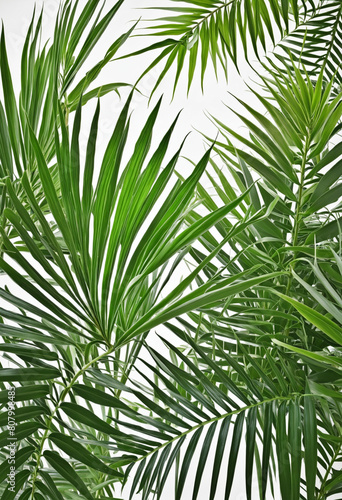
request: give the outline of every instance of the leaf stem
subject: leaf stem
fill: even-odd
[[[291,238],[293,247],[297,246],[299,234],[299,230],[301,221],[301,210],[303,203],[303,197],[305,177],[307,158],[310,147],[311,137],[310,131],[309,129],[305,140],[303,154],[300,171],[300,175],[298,192],[296,204],[296,208],[293,227],[292,230],[292,236]],[[285,295],[289,295],[291,287],[293,280],[293,276],[291,272],[288,278],[287,285]],[[285,336],[289,335],[290,321],[288,318],[284,332]],[[293,262],[293,269],[290,263],[291,270],[293,270],[297,253],[296,250],[293,255],[292,264]]]
[[[189,26],[189,30],[183,35],[182,39],[187,38],[190,34],[192,35],[196,29],[198,29],[202,24],[213,16],[219,11],[224,8],[226,8],[230,5],[236,2],[236,0],[230,0],[229,2],[225,3],[223,3],[217,7],[217,8],[212,11],[211,11],[205,16],[201,17],[199,21],[195,23],[191,26]]]
[[[296,210],[293,229],[292,236],[292,245],[297,247],[298,240],[299,230],[301,219],[301,210],[303,202],[303,196],[305,177],[306,167],[308,152],[310,147],[311,137],[310,131],[308,129],[308,133],[305,142],[300,172],[300,180],[296,205]]]

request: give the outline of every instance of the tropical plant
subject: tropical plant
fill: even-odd
[[[118,84],[85,91],[132,30],[114,42],[106,57],[67,94],[55,76],[69,49],[46,70],[47,89],[54,88],[48,124],[51,135],[45,135],[43,124],[25,109],[31,102],[20,97],[18,114],[13,91],[7,99],[0,163],[4,168],[0,266],[13,285],[1,287],[0,349],[7,364],[0,369],[1,398],[1,481],[10,473],[11,399],[21,404],[15,410],[17,447],[15,488],[3,481],[1,499],[117,499],[120,494],[131,500],[136,493],[142,499],[232,499],[237,475],[245,474],[243,499],[319,500],[342,497],[342,473],[339,465],[342,458],[341,355],[342,336],[341,175],[342,150],[340,140],[342,105],[338,68],[334,65],[341,35],[339,20],[332,35],[326,31],[340,2],[253,2],[190,1],[187,6],[164,6],[174,14],[158,22],[157,36],[170,37],[138,52],[164,48],[145,73],[167,56],[163,78],[177,57],[176,87],[188,48],[190,53],[189,88],[194,77],[197,54],[201,52],[201,85],[209,56],[225,68],[228,55],[236,65],[238,40],[245,49],[250,38],[254,52],[278,29],[281,45],[295,41],[301,52],[276,52],[262,65],[266,73],[250,89],[263,112],[239,100],[244,112],[236,113],[245,131],[227,125],[225,118],[208,115],[219,131],[215,140],[204,136],[208,148],[201,159],[191,158],[192,172],[184,179],[178,166],[184,143],[173,153],[171,143],[178,117],[170,124],[159,144],[154,146],[154,128],[160,123],[161,99],[153,106],[131,153],[129,144],[135,121],[131,92],[120,113],[100,163],[97,154],[97,135],[101,116],[99,99],[90,126],[84,162],[80,150],[82,107],[90,99],[117,88]],[[52,48],[70,38],[78,2],[62,4]],[[76,22],[82,34],[99,2],[89,3]],[[10,79],[3,37],[1,65],[4,89]],[[23,168],[10,176],[4,165],[16,164],[16,154]],[[24,53],[36,53],[35,35],[25,43]],[[317,63],[311,52],[313,42],[322,49]],[[119,4],[102,18],[109,21]],[[76,112],[69,122],[68,110]]]
[[[203,267],[203,262],[161,300],[160,295],[179,263],[179,257],[167,268],[170,259],[180,252],[186,254],[192,242],[220,220],[240,202],[240,198],[182,229],[182,223],[190,205],[194,189],[207,164],[210,149],[185,182],[178,181],[156,214],[150,213],[164,191],[177,162],[180,148],[161,172],[161,167],[175,123],[168,130],[160,144],[146,164],[154,125],[160,103],[152,111],[138,140],[133,154],[125,167],[120,169],[129,127],[129,99],[123,109],[104,155],[97,182],[92,190],[99,111],[98,105],[92,122],[80,192],[80,178],[79,136],[81,117],[81,101],[77,109],[70,144],[66,126],[61,120],[61,136],[56,132],[55,142],[61,193],[60,200],[37,139],[30,128],[30,138],[36,157],[38,171],[53,224],[40,208],[26,174],[22,176],[21,183],[30,204],[30,211],[20,201],[8,179],[6,188],[16,212],[9,208],[4,209],[4,215],[19,236],[26,252],[20,252],[2,230],[3,250],[12,260],[0,259],[2,270],[24,291],[30,294],[34,302],[28,302],[5,290],[0,291],[2,298],[17,308],[17,312],[1,310],[2,317],[13,322],[15,326],[4,323],[0,327],[4,342],[2,349],[23,359],[28,367],[2,369],[1,381],[47,380],[62,378],[52,389],[44,383],[45,392],[36,405],[24,406],[22,420],[30,417],[29,411],[47,416],[47,422],[38,421],[26,429],[26,423],[17,426],[16,435],[24,431],[23,438],[36,443],[34,467],[31,472],[29,490],[34,494],[45,442],[50,440],[77,460],[86,455],[86,449],[71,438],[64,436],[57,423],[62,421],[61,410],[71,418],[93,426],[86,434],[89,438],[96,431],[110,430],[109,424],[97,425],[101,420],[74,403],[76,399],[73,389],[87,371],[104,365],[110,376],[114,376],[119,387],[127,378],[140,350],[142,336],[152,328],[179,314],[234,293],[251,285],[249,281],[222,282],[208,290],[209,284],[180,298]],[[58,473],[70,480],[70,466],[56,452],[44,451],[44,456]],[[113,475],[115,483],[121,474],[102,463],[88,459],[87,466],[96,465],[95,470]],[[86,491],[77,478],[71,482],[82,492]],[[56,361],[57,367],[49,368],[44,359]],[[127,435],[122,433],[122,446],[126,449]],[[69,441],[69,448],[58,440],[61,436]],[[82,428],[74,434],[79,440],[84,432]],[[139,446],[127,446],[128,451],[139,450]],[[20,266],[24,274],[20,274],[12,262]],[[120,433],[113,428],[115,442]],[[142,235],[140,231],[147,221],[148,225]],[[50,351],[43,348],[46,343],[51,344]],[[267,280],[268,276],[262,276],[257,282]],[[26,387],[26,398],[31,396]]]

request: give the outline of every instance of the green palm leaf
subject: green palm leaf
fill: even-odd
[[[340,1],[326,0],[319,3],[318,8],[308,13],[307,21],[301,24],[280,43],[280,47],[285,50],[286,54],[284,58],[279,52],[279,55],[283,61],[289,61],[288,54],[290,52],[292,58],[302,62],[306,67],[313,79],[317,78],[322,68],[323,68],[326,79],[331,80],[335,74],[335,83],[340,86],[342,75],[339,61],[341,56],[342,42],[341,36],[342,28],[342,9]]]
[[[152,51],[159,51],[159,55],[144,72],[143,76],[160,62],[166,62],[152,92],[152,95],[171,68],[176,65],[176,73],[173,92],[175,92],[181,74],[185,69],[185,65],[188,60],[188,82],[187,86],[189,92],[194,77],[196,66],[200,66],[200,75],[201,85],[203,91],[204,76],[211,60],[216,75],[220,65],[227,75],[228,66],[227,59],[231,59],[238,67],[239,53],[239,45],[242,45],[245,59],[248,60],[252,52],[259,57],[260,48],[265,53],[268,39],[275,43],[276,37],[283,38],[292,23],[296,26],[304,21],[308,13],[308,7],[311,11],[315,9],[315,2],[300,0],[278,2],[271,0],[256,1],[252,0],[212,0],[204,1],[188,0],[180,7],[178,0],[173,0],[173,5],[161,8],[169,15],[157,19],[146,28],[146,34],[164,38],[160,41],[129,55],[137,55]]]
[[[121,82],[108,84],[101,87],[91,88],[101,71],[110,61],[131,33],[133,28],[116,40],[108,50],[103,59],[82,76],[82,70],[86,61],[122,4],[122,0],[118,2],[103,16],[98,12],[99,0],[94,0],[79,11],[78,2],[67,0],[61,7],[56,20],[54,34],[51,41],[41,47],[40,40],[42,33],[42,12],[38,15],[34,12],[26,36],[21,56],[21,74],[19,99],[15,94],[12,77],[6,49],[5,28],[2,27],[0,39],[0,70],[4,102],[0,102],[1,132],[0,162],[1,166],[1,193],[2,200],[1,215],[6,205],[12,206],[6,194],[4,179],[10,178],[13,188],[22,202],[29,203],[19,180],[24,172],[29,178],[37,200],[41,205],[43,211],[47,209],[37,173],[36,159],[30,138],[30,128],[38,139],[43,157],[48,165],[55,186],[59,190],[59,180],[56,165],[56,154],[54,136],[54,126],[60,127],[61,122],[68,121],[70,113],[74,111],[82,95],[82,105],[90,100],[127,85]],[[18,236],[10,224],[6,230],[11,240]],[[56,117],[56,110],[59,102],[64,112]]]
[[[248,134],[211,116],[221,134],[198,162],[191,158],[192,172],[186,179],[176,170],[183,145],[169,155],[178,116],[166,129],[158,145],[154,145],[155,128],[160,126],[161,100],[151,110],[132,149],[128,147],[136,117],[130,115],[132,92],[122,109],[101,160],[97,154],[101,115],[99,102],[91,122],[84,161],[81,154],[82,108],[89,100],[117,90],[121,82],[96,87],[96,78],[131,34],[133,27],[112,43],[102,60],[82,75],[88,57],[123,2],[119,1],[103,13],[99,0],[92,0],[80,9],[77,1],[65,0],[59,11],[52,40],[42,49],[39,44],[42,16],[33,16],[22,53],[20,98],[14,92],[3,29],[0,38],[0,71],[4,93],[0,109],[1,239],[0,266],[11,284],[0,289],[1,306],[0,429],[0,497],[33,500],[116,498],[129,480],[128,498],[140,493],[142,499],[163,498],[174,476],[173,499],[193,498],[232,498],[241,469],[244,474],[246,500],[254,498],[253,483],[258,484],[259,498],[322,500],[341,493],[341,415],[342,263],[340,255],[341,213],[341,147],[339,135],[342,110],[339,72],[340,2],[251,0],[171,2],[162,16],[144,32],[159,37],[156,43],[137,52],[160,51],[144,74],[161,61],[165,65],[151,94],[175,66],[174,91],[188,62],[188,91],[198,65],[202,83],[210,64],[227,72],[227,59],[239,65],[239,43],[246,59],[265,51],[268,41],[292,44],[294,52],[267,62],[261,88],[250,88],[265,112],[241,102],[238,117]],[[15,433],[17,479],[14,493],[7,484],[9,440]],[[319,48],[319,59],[314,61],[313,49]]]
[[[282,498],[300,498],[300,486],[307,489],[308,498],[328,496],[328,485],[340,453],[339,441],[329,449],[319,428],[332,443],[338,434],[341,424],[338,416],[331,426],[326,417],[337,403],[340,378],[340,358],[327,352],[332,348],[336,354],[341,317],[339,236],[340,196],[338,187],[340,180],[340,147],[337,134],[341,111],[341,96],[333,95],[334,79],[325,86],[323,70],[314,85],[305,72],[294,67],[284,75],[274,66],[263,80],[267,92],[251,89],[265,107],[266,115],[240,102],[247,112],[238,115],[249,132],[249,136],[239,134],[221,120],[214,120],[223,135],[213,146],[217,156],[211,161],[208,176],[220,202],[226,203],[247,190],[249,195],[234,210],[236,225],[225,219],[215,226],[219,233],[206,232],[200,240],[205,250],[192,249],[191,255],[199,263],[203,263],[213,248],[219,248],[218,259],[205,265],[206,279],[197,280],[202,287],[222,278],[222,267],[226,279],[234,279],[241,273],[245,280],[271,272],[283,271],[283,276],[276,276],[265,283],[257,284],[227,300],[220,310],[206,306],[188,314],[190,319],[179,318],[179,322],[184,325],[196,340],[194,345],[187,339],[194,351],[200,345],[207,355],[212,356],[212,379],[218,382],[223,356],[217,346],[234,353],[223,365],[231,368],[234,383],[240,379],[240,386],[253,392],[259,400],[267,386],[267,397],[272,397],[279,382],[284,395],[288,389],[287,379],[295,393],[309,394],[315,383],[321,384],[320,397],[333,396],[333,401],[322,403],[326,408],[326,416],[318,401],[312,405],[306,402],[273,405],[264,427],[258,429],[261,442],[254,459],[246,460],[246,497],[251,497],[251,470],[258,473],[261,499],[272,482],[267,465],[275,456]],[[263,205],[274,204],[265,222],[259,220],[244,226],[244,215],[258,213]],[[198,195],[206,209],[215,210],[217,206],[208,190],[199,185]],[[305,436],[318,434],[317,453]],[[325,477],[317,471],[316,460],[328,471]],[[194,209],[187,217],[188,222],[200,219]],[[305,368],[305,374],[300,381],[293,371]],[[254,435],[246,430],[249,446],[254,446]],[[224,246],[220,244],[228,234],[233,235]],[[285,295],[289,307],[276,297]],[[178,374],[177,388],[184,387]],[[275,438],[275,450],[268,445]],[[272,351],[271,345],[280,347],[277,352]],[[336,475],[336,488],[337,492],[340,482]],[[248,420],[253,423],[255,417],[252,413]],[[231,487],[232,472],[228,484],[228,492]],[[248,366],[253,367],[253,377],[248,370]],[[330,336],[325,338],[318,328]],[[259,363],[265,356],[268,362]],[[336,145],[329,146],[333,138]],[[318,477],[321,485],[317,491]],[[234,227],[240,229],[234,235]]]
[[[316,431],[316,412],[320,412],[319,400],[309,392],[300,398],[289,380],[285,381],[286,391],[278,384],[276,376],[268,362],[262,361],[262,356],[255,356],[251,367],[251,358],[246,351],[237,372],[234,365],[229,367],[233,355],[220,348],[214,360],[207,352],[207,345],[200,346],[175,326],[168,324],[169,329],[187,344],[179,350],[173,343],[163,340],[172,355],[173,363],[154,349],[146,346],[156,366],[144,362],[145,368],[140,373],[144,380],[144,386],[133,383],[127,387],[152,415],[156,420],[149,419],[149,428],[140,428],[142,433],[152,436],[154,426],[167,425],[177,430],[177,416],[182,417],[180,429],[175,436],[160,436],[159,444],[138,459],[133,475],[130,499],[135,492],[141,491],[143,498],[149,498],[155,492],[157,498],[162,498],[166,480],[171,471],[176,474],[175,498],[181,498],[185,482],[191,489],[192,498],[196,498],[205,491],[203,469],[208,466],[205,481],[210,484],[208,496],[213,499],[219,485],[226,483],[224,497],[229,500],[237,471],[236,465],[244,426],[249,425],[247,429],[249,454],[246,460],[246,477],[247,497],[257,464],[256,436],[263,434],[261,479],[263,486],[260,498],[266,498],[267,482],[272,482],[277,471],[271,464],[271,455],[275,461],[283,482],[293,481],[292,498],[299,498],[299,481],[301,477],[301,455],[302,443],[297,429],[303,429],[304,433]],[[272,440],[273,426],[289,414],[289,424],[279,431],[275,447]],[[264,370],[264,385],[258,384],[253,372],[255,366]],[[315,469],[314,447],[306,456],[303,461]],[[291,449],[290,459],[291,469],[283,469],[285,448]],[[135,429],[135,422],[120,418],[121,428]],[[209,466],[207,459],[211,449],[215,451],[213,463]],[[172,466],[177,454],[180,459],[180,466],[176,471]],[[307,474],[312,484],[312,469],[307,468]],[[228,370],[221,368],[223,360],[227,362]],[[250,386],[246,387],[243,378],[249,378]],[[153,371],[154,379],[146,373],[146,369]],[[273,356],[282,355],[273,350]],[[244,374],[239,374],[243,365]],[[301,414],[304,420],[300,422]]]

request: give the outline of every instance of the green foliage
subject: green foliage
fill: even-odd
[[[61,388],[51,387],[50,398],[44,400],[44,406],[53,407],[41,433],[34,428],[37,451],[36,466],[32,473],[32,494],[37,490],[36,480],[44,457],[53,469],[78,489],[86,498],[90,498],[81,477],[71,480],[71,466],[54,451],[41,453],[47,440],[78,461],[102,473],[115,475],[115,483],[122,474],[109,468],[81,444],[77,445],[73,438],[84,440],[83,428],[71,430],[71,436],[63,436],[62,429],[53,420],[60,421],[60,412],[89,429],[85,434],[100,444],[100,432],[112,437],[114,443],[132,454],[146,450],[137,435],[138,444],[127,445],[127,436],[101,420],[84,407],[64,402],[67,397],[74,401],[73,386],[88,370],[99,367],[121,385],[127,378],[141,348],[141,336],[168,319],[250,287],[254,282],[235,280],[229,283],[223,282],[209,290],[207,285],[179,298],[201,270],[200,266],[161,300],[160,295],[177,267],[179,260],[176,254],[185,255],[191,243],[229,213],[244,196],[211,213],[187,227],[182,227],[196,185],[207,164],[210,150],[203,157],[187,180],[176,182],[167,198],[163,200],[157,213],[151,212],[167,187],[181,150],[162,168],[176,120],[147,160],[160,103],[152,111],[137,141],[132,155],[125,166],[121,163],[129,131],[129,113],[130,96],[120,115],[103,157],[97,181],[93,182],[97,132],[100,110],[98,105],[91,125],[84,168],[80,169],[79,134],[81,122],[81,102],[77,108],[70,143],[67,128],[61,120],[61,133],[54,131],[61,198],[58,194],[35,133],[30,128],[30,138],[36,158],[38,173],[49,211],[54,221],[52,225],[37,202],[26,172],[20,179],[30,205],[30,211],[20,201],[8,179],[6,187],[15,211],[6,207],[4,215],[19,236],[25,252],[20,252],[3,231],[3,251],[11,257],[11,263],[5,258],[0,259],[2,269],[20,288],[31,296],[34,302],[29,303],[6,290],[1,291],[1,297],[17,308],[17,312],[2,310],[3,318],[12,320],[17,326],[2,323],[0,327],[5,343],[3,350],[15,354],[31,368],[20,367],[9,371],[2,369],[2,381],[47,381],[52,378],[62,378]],[[44,344],[50,344],[50,358],[58,360],[59,369],[45,369],[45,355],[38,352]],[[169,260],[176,257],[170,270],[166,268]],[[148,226],[142,234],[142,227],[147,220]],[[12,262],[23,269],[20,274]],[[127,362],[121,367],[122,355]],[[13,347],[6,350],[7,342]],[[29,413],[26,418],[35,418]]]
[[[317,449],[311,438],[317,433],[317,427],[314,396],[308,391],[299,396],[296,385],[301,383],[297,375],[294,381],[286,378],[280,381],[276,377],[271,363],[260,354],[252,356],[240,345],[241,352],[238,357],[232,354],[220,340],[216,345],[217,349],[214,360],[211,352],[201,347],[183,332],[172,325],[167,326],[189,346],[181,350],[164,340],[169,350],[175,355],[172,363],[151,347],[147,347],[156,365],[145,364],[155,375],[153,384],[145,369],[141,373],[151,392],[150,398],[138,391],[133,392],[153,414],[161,416],[163,411],[167,410],[180,417],[178,425],[179,431],[176,436],[164,437],[154,449],[140,459],[141,465],[136,469],[131,496],[134,490],[142,490],[144,498],[148,498],[152,491],[157,491],[157,498],[162,498],[166,476],[175,457],[172,450],[184,445],[184,456],[181,467],[178,471],[176,498],[180,498],[190,466],[198,468],[193,483],[192,499],[197,499],[205,487],[203,473],[211,449],[215,450],[214,463],[208,464],[211,480],[208,498],[214,498],[219,478],[226,476],[224,498],[229,498],[238,458],[243,429],[246,433],[248,453],[245,464],[246,498],[251,498],[251,485],[253,468],[259,468],[261,487],[260,498],[265,498],[267,482],[272,480],[274,469],[271,458],[278,460],[282,481],[281,488],[292,492],[290,498],[299,498],[299,484],[301,469],[301,434],[310,435],[310,443],[304,459],[311,490],[313,481],[316,477]],[[257,436],[262,437],[263,445],[260,464],[255,464],[253,459],[256,449]],[[222,463],[224,450],[229,447],[228,470],[225,475],[226,464]],[[292,466],[286,471],[282,469],[286,462],[284,454],[291,450],[288,462]],[[271,442],[273,430],[277,432],[276,442]],[[262,374],[262,384],[258,383],[256,373]],[[152,395],[159,400],[158,408],[153,402]],[[289,416],[288,429],[284,418],[288,411]],[[276,359],[279,354],[274,350],[272,354]],[[126,427],[131,428],[130,423],[122,423]],[[292,483],[288,483],[291,469]],[[161,390],[160,385],[165,385],[166,390]],[[321,406],[317,401],[317,412]],[[189,434],[192,439],[184,440]],[[147,435],[152,429],[145,429]]]
[[[342,96],[339,87],[340,2],[268,1],[223,2],[193,1],[166,7],[170,15],[150,27],[162,40],[138,52],[163,49],[145,73],[165,58],[167,63],[155,89],[177,59],[176,87],[189,50],[188,90],[193,80],[198,58],[201,62],[202,87],[209,57],[226,70],[228,56],[237,65],[239,43],[248,57],[248,43],[256,55],[268,38],[299,47],[290,55],[268,58],[261,84],[250,87],[263,111],[242,103],[237,117],[247,132],[239,132],[223,118],[210,117],[219,133],[200,160],[191,157],[192,171],[186,179],[179,174],[179,163],[184,141],[170,151],[178,116],[168,125],[158,145],[154,140],[156,127],[161,127],[161,99],[151,109],[134,145],[129,147],[136,116],[131,114],[133,89],[122,108],[102,158],[97,154],[101,96],[125,84],[118,83],[92,88],[97,76],[131,34],[131,30],[115,40],[103,58],[83,76],[78,73],[123,1],[116,4],[103,15],[99,0],[88,2],[83,10],[72,0],[62,3],[51,43],[40,49],[41,16],[32,18],[22,55],[20,98],[14,92],[2,29],[0,63],[4,102],[0,105],[1,231],[0,268],[11,284],[0,288],[0,351],[5,362],[0,366],[0,494],[2,499],[55,500],[133,498],[136,493],[144,500],[164,498],[167,489],[173,499],[232,498],[238,475],[243,470],[245,499],[320,500],[341,497],[342,366],[341,143]],[[16,484],[14,493],[5,481],[9,472],[11,399],[16,400]],[[82,107],[97,96],[98,100],[88,133],[85,155],[81,154]],[[319,59],[312,50],[319,46]]]

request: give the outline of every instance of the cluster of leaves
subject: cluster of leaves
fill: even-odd
[[[190,48],[189,87],[194,76],[197,54],[201,51],[202,81],[209,54],[224,66],[227,54],[236,64],[238,39],[246,49],[250,38],[255,54],[264,43],[266,31],[273,41],[275,25],[283,38],[295,23],[291,37],[310,51],[314,37],[325,55],[321,68],[295,51],[292,58],[269,62],[261,88],[250,88],[266,112],[262,113],[244,103],[244,112],[237,115],[249,133],[242,135],[218,118],[211,117],[220,133],[186,179],[181,178],[177,167],[183,144],[171,153],[170,143],[178,118],[173,121],[156,147],[152,138],[159,119],[161,100],[151,110],[127,161],[126,152],[130,137],[132,91],[121,111],[101,161],[96,157],[100,107],[98,102],[90,127],[84,162],[80,149],[83,104],[125,84],[115,83],[89,90],[96,77],[131,33],[131,29],[112,44],[104,58],[80,79],[77,73],[122,2],[102,16],[99,0],[94,0],[79,12],[77,2],[65,1],[59,13],[51,46],[41,50],[38,43],[42,17],[31,23],[23,50],[20,99],[15,98],[2,31],[0,67],[4,91],[1,126],[1,269],[24,295],[20,296],[10,287],[0,288],[1,306],[0,350],[11,368],[0,368],[0,419],[1,499],[116,499],[128,480],[127,497],[162,498],[171,475],[175,477],[174,498],[180,500],[190,493],[191,498],[231,498],[237,472],[243,462],[246,499],[275,497],[289,500],[338,498],[342,491],[342,473],[338,466],[342,458],[341,355],[342,339],[341,174],[342,151],[339,134],[342,111],[342,98],[333,69],[340,31],[338,22],[330,45],[330,15],[339,2],[256,1],[190,1],[187,7],[168,7],[174,14],[162,20],[155,32],[160,36],[174,36],[142,50],[165,49],[147,71],[165,57],[169,57],[158,84],[177,56],[178,66],[175,87],[182,70],[186,52]],[[17,451],[15,492],[5,480],[9,472],[8,384],[15,385]],[[178,280],[179,265],[188,264],[188,273]],[[211,185],[210,194],[200,179],[206,174]],[[258,494],[252,486],[256,477]]]
[[[216,226],[222,240],[217,240],[210,231],[199,238],[208,255],[194,248],[190,252],[196,263],[204,262],[212,250],[224,243],[217,255],[221,266],[217,268],[212,260],[204,269],[206,281],[198,280],[199,284],[242,276],[253,285],[222,302],[219,308],[217,303],[188,314],[190,322],[178,317],[186,332],[169,323],[168,328],[186,343],[183,351],[174,347],[177,342],[164,341],[173,353],[172,363],[147,345],[148,350],[157,366],[148,364],[158,383],[145,376],[152,395],[161,402],[158,408],[144,400],[147,409],[161,416],[161,411],[168,410],[183,420],[179,435],[159,444],[155,451],[147,453],[135,473],[133,487],[147,499],[153,490],[161,498],[166,475],[175,459],[172,451],[178,446],[183,447],[182,466],[178,469],[176,497],[180,499],[188,473],[192,470],[193,499],[206,487],[201,481],[210,447],[214,448],[210,490],[204,494],[214,499],[218,478],[226,484],[222,497],[229,499],[244,422],[246,439],[246,498],[250,499],[254,465],[257,472],[260,498],[266,498],[267,484],[275,491],[274,477],[278,478],[282,498],[300,499],[302,487],[307,499],[325,498],[341,493],[341,473],[334,467],[341,457],[341,413],[339,387],[341,380],[340,346],[342,342],[341,317],[341,263],[339,242],[341,217],[341,187],[340,183],[341,151],[340,143],[328,150],[329,141],[337,132],[342,113],[341,95],[333,96],[333,80],[326,83],[323,70],[314,86],[307,75],[294,66],[284,82],[284,75],[273,70],[262,82],[272,100],[253,90],[270,117],[244,104],[247,113],[237,115],[250,131],[248,139],[214,118],[222,137],[215,142],[214,150],[225,165],[224,171],[211,159],[212,172],[207,174],[222,203],[238,197],[227,178],[234,179],[237,189],[248,194],[232,213],[238,221],[235,225],[226,219]],[[217,208],[212,196],[200,185],[198,193],[209,212]],[[264,205],[271,207],[265,219],[252,220]],[[201,217],[195,209],[186,216],[189,224]],[[253,181],[252,170],[261,179],[257,185]],[[250,150],[232,144],[234,138]],[[264,276],[265,282],[257,283]],[[230,425],[235,429],[229,434]]]

